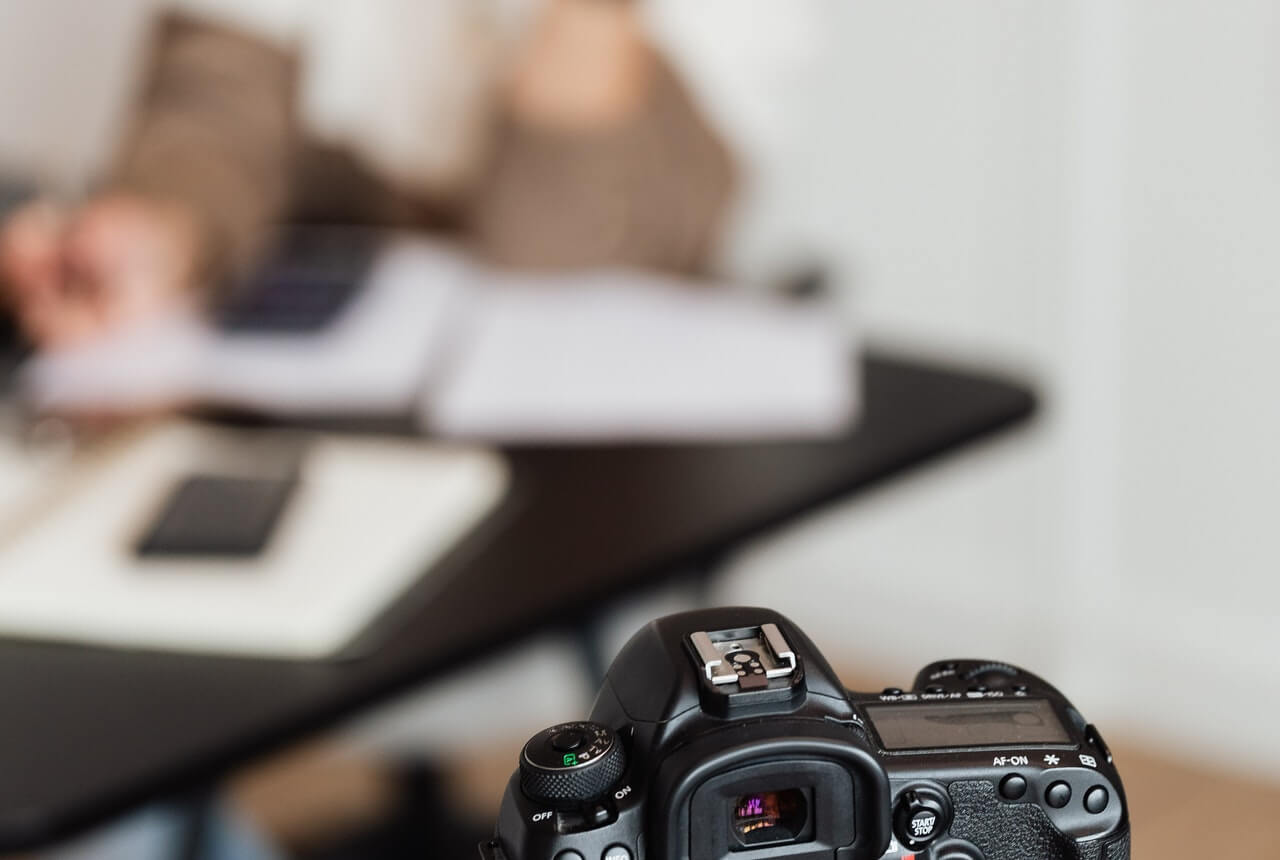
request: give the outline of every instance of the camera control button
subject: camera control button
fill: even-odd
[[[586,742],[586,736],[580,731],[573,729],[569,729],[553,735],[550,741],[553,748],[562,752],[572,752],[582,747]]]
[[[933,848],[933,860],[983,860],[983,853],[971,842],[965,842],[958,840],[949,840]]]
[[[606,848],[602,856],[602,860],[632,860],[632,854],[626,846],[619,844],[615,844]]]
[[[1058,809],[1064,808],[1070,802],[1072,795],[1072,791],[1070,785],[1063,781],[1057,781],[1048,786],[1045,792],[1045,801],[1051,808]]]
[[[908,848],[922,847],[934,841],[949,825],[950,811],[944,796],[941,792],[921,787],[906,791],[899,797],[894,814],[894,827],[898,840]]]
[[[1027,781],[1020,774],[1010,774],[1003,779],[999,785],[999,792],[1004,799],[1011,801],[1015,801],[1020,799],[1025,795],[1027,788]]]
[[[562,810],[556,813],[556,829],[563,833],[568,833],[579,832],[588,828],[588,822],[586,816],[580,811],[574,810]]]
[[[583,855],[576,851],[571,849],[560,852],[556,854],[554,860],[584,860]]]
[[[934,847],[933,860],[984,860],[984,855],[977,847],[968,842],[960,840],[949,840]]]
[[[1087,791],[1084,798],[1084,806],[1087,811],[1092,814],[1099,814],[1106,810],[1109,803],[1109,793],[1106,788],[1099,786],[1094,786]]]

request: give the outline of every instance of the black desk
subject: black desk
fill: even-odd
[[[510,451],[516,483],[525,493],[517,515],[499,535],[472,541],[447,563],[464,573],[403,617],[388,639],[369,658],[342,663],[295,663],[121,652],[0,640],[0,851],[33,847],[141,803],[180,792],[246,759],[538,630],[578,622],[589,605],[650,583],[675,567],[709,563],[740,540],[1028,417],[1035,407],[1031,393],[1015,384],[878,357],[866,364],[867,410],[863,423],[848,437],[825,442],[569,449],[532,448]]]

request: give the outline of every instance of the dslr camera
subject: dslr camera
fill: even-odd
[[[672,615],[652,622],[635,635],[616,657],[587,720],[562,723],[539,732],[525,745],[502,802],[494,839],[479,846],[483,860],[760,860],[767,858],[878,860],[1129,860],[1130,842],[1125,793],[1109,752],[1096,728],[1050,683],[1007,663],[979,660],[947,660],[924,667],[910,688],[868,693],[846,691],[821,653],[800,630],[777,612],[752,608],[723,608]]]

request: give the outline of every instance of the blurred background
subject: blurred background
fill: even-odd
[[[1024,665],[1057,683],[1136,762],[1209,785],[1260,786],[1280,769],[1272,716],[1280,706],[1280,532],[1274,524],[1280,475],[1280,402],[1272,394],[1280,346],[1280,8],[1267,0],[1082,0],[1053,4],[866,1],[751,4],[720,0],[647,0],[642,19],[708,121],[734,152],[741,172],[713,268],[732,281],[767,282],[814,263],[823,268],[841,327],[870,343],[964,368],[994,369],[1033,382],[1042,406],[1029,427],[757,539],[734,554],[714,581],[711,601],[774,606],[802,626],[855,686],[901,683],[942,654],[991,656]],[[143,0],[0,0],[0,174],[64,194],[79,194],[101,176],[123,127],[147,29]],[[492,770],[505,771],[528,732],[584,711],[592,693],[588,680],[558,670],[574,658],[567,643],[549,638],[520,656],[424,691],[345,730],[345,744],[418,737],[429,750],[432,726],[461,725],[476,746],[504,739]],[[644,620],[694,599],[672,588],[612,613],[606,638],[614,649]],[[501,707],[493,690],[523,689],[519,715]],[[496,803],[503,777],[470,790]],[[1151,802],[1147,822],[1173,814]]]

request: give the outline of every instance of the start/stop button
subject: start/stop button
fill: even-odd
[[[894,830],[898,840],[907,848],[919,848],[931,843],[950,826],[951,810],[949,800],[943,791],[931,785],[916,785],[908,788],[899,795],[894,812]]]

